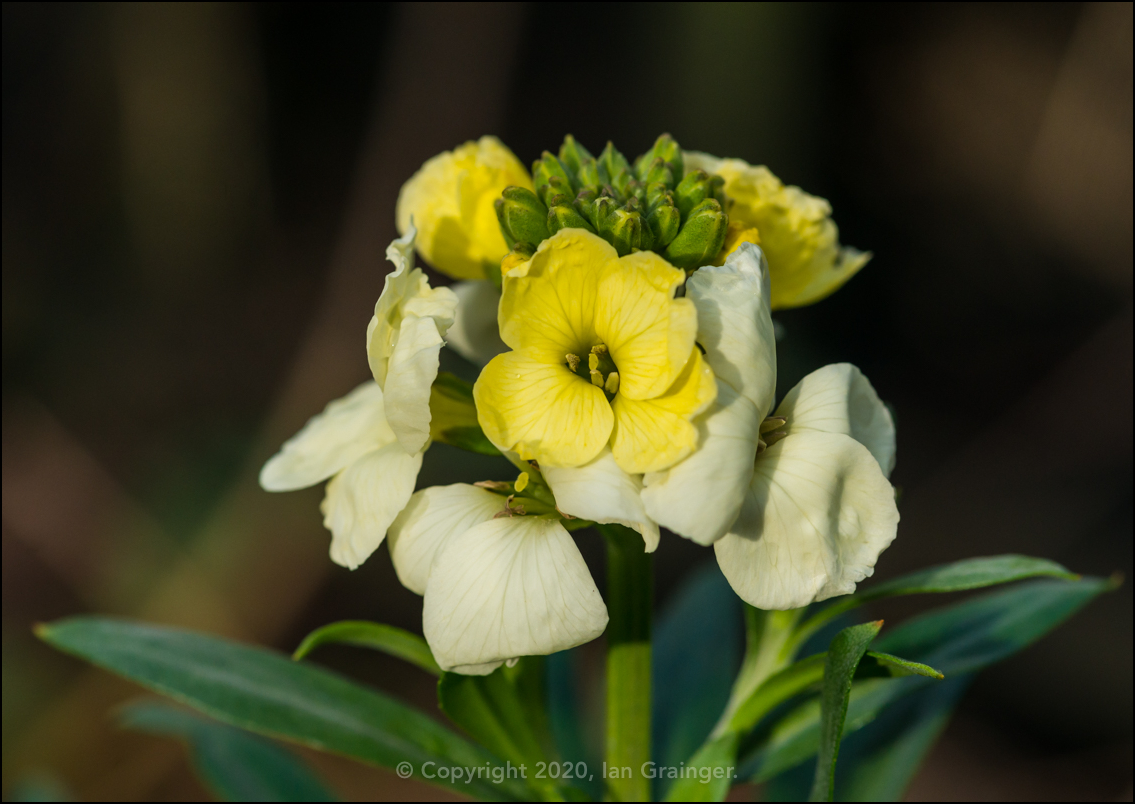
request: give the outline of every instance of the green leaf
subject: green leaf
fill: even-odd
[[[893,676],[898,677],[912,675],[918,675],[938,679],[944,678],[943,674],[928,665],[910,661],[893,655],[869,650],[866,655],[872,658],[887,670]]]
[[[835,636],[828,650],[824,668],[821,700],[819,752],[810,801],[830,801],[834,798],[835,767],[844,726],[854,674],[869,645],[882,627],[882,620],[846,628]]]
[[[479,423],[472,392],[472,384],[461,379],[453,373],[439,372],[431,388],[430,401],[431,420],[430,425],[430,439],[473,452],[489,455],[501,454],[485,436]]]
[[[121,725],[134,730],[177,738],[187,743],[194,767],[201,779],[221,801],[332,801],[336,798],[297,756],[268,740],[245,731],[195,714],[171,705],[154,701],[139,701],[119,709],[118,719]]]
[[[969,590],[1040,576],[1047,576],[1069,580],[1078,580],[1080,576],[1049,560],[1012,554],[999,556],[968,559],[919,571],[860,591],[854,597],[861,602],[887,597],[920,593],[942,593]]]
[[[853,685],[844,730],[845,737],[872,722],[889,705],[909,695],[965,677],[1024,648],[1064,621],[1098,595],[1115,587],[1112,581],[1085,577],[1079,581],[1039,580],[975,597],[916,617],[883,634],[874,644],[880,653],[898,654],[936,669],[948,677],[943,683],[920,675],[889,679],[877,678],[858,680]],[[819,703],[814,701],[803,704],[775,725],[766,741],[741,759],[740,777],[756,782],[766,781],[807,759],[818,749],[820,728]],[[897,749],[892,763],[902,756],[918,762],[924,754],[913,752],[905,754]],[[855,778],[855,768],[841,766],[841,774]],[[911,777],[917,767],[908,769]]]
[[[469,780],[438,777],[438,767],[474,768],[496,764],[494,757],[412,708],[315,665],[294,662],[279,653],[199,633],[110,618],[76,617],[37,627],[37,634],[50,644],[232,725],[387,767],[409,762],[412,775],[490,800],[529,798],[529,788],[520,780],[505,779],[498,784],[482,776]]]
[[[734,732],[725,734],[704,744],[690,760],[678,768],[683,776],[672,783],[665,801],[723,801],[731,785],[737,780],[736,755],[740,735]]]
[[[365,621],[346,620],[329,624],[317,629],[306,636],[291,657],[296,660],[302,659],[317,647],[327,644],[346,644],[374,649],[409,662],[436,676],[441,676],[441,671],[424,639],[417,635],[390,625]]]
[[[971,682],[973,675],[963,674],[937,684],[928,684],[892,704],[872,722],[845,740],[841,748],[840,777],[836,791],[837,799],[843,801],[899,801],[928,752],[947,725],[954,709]]]
[[[1037,577],[1045,576],[1077,581],[1080,576],[1049,560],[1011,554],[1007,555],[968,559],[915,572],[881,584],[863,589],[822,609],[801,625],[795,641],[800,645],[812,634],[831,619],[866,602],[888,597],[925,593],[948,593],[975,589]]]

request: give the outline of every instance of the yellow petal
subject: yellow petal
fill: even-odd
[[[489,440],[500,449],[516,451],[523,459],[558,466],[578,466],[588,462],[600,452],[610,437],[614,416],[602,389],[571,373],[565,365],[542,362],[520,352],[509,352],[492,359],[482,372],[474,387],[474,397],[481,426]]]
[[[689,421],[709,406],[716,397],[717,388],[712,370],[695,347],[692,352],[683,371],[664,395],[648,400],[634,400],[618,394],[613,403],[615,420],[611,451],[622,470],[633,474],[664,470],[690,454],[697,445],[697,428]]]
[[[618,264],[617,254],[612,246],[597,236],[581,229],[566,228],[544,241],[531,259],[512,270],[503,280],[503,293],[499,311],[501,337],[507,345],[549,363],[564,363],[566,354],[586,355],[598,341],[595,325],[596,305],[600,279],[608,264]]]
[[[522,163],[496,137],[486,136],[475,142],[468,142],[451,152],[445,152],[429,160],[401,189],[396,210],[396,221],[400,233],[405,233],[413,220],[419,231],[417,249],[428,262],[439,270],[460,279],[484,279],[484,263],[498,263],[508,250],[493,209],[493,202],[507,185],[515,185],[533,189],[532,181]]]
[[[685,366],[696,336],[697,316],[692,302],[686,299],[674,299],[674,290],[685,280],[685,274],[652,252],[636,252],[606,266],[598,291],[595,318],[597,334],[608,347],[619,372],[619,391],[621,396],[640,400],[658,396],[671,386]]]
[[[731,222],[757,228],[760,234],[760,244],[769,262],[772,282],[771,301],[773,309],[797,307],[817,302],[834,292],[866,264],[871,255],[839,244],[838,228],[831,218],[831,207],[825,199],[811,195],[794,186],[785,186],[767,167],[750,165],[740,159],[719,159],[705,154],[685,153],[687,167],[696,167],[721,175],[725,180],[725,192],[733,202],[729,212]]]

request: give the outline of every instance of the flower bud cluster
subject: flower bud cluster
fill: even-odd
[[[540,242],[563,228],[580,228],[599,235],[613,245],[620,256],[639,250],[656,252],[681,269],[692,270],[710,263],[722,249],[729,223],[723,178],[698,169],[685,174],[682,150],[673,138],[663,133],[651,149],[631,163],[609,142],[597,158],[568,134],[557,156],[546,150],[534,163],[532,173],[536,192],[510,185],[494,203],[502,233],[517,260],[531,254]]]

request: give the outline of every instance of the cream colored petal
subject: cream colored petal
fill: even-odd
[[[605,604],[573,539],[557,520],[526,516],[490,520],[450,539],[433,564],[424,598],[423,621],[425,636],[438,663],[444,669],[498,662],[526,655],[545,655],[586,643],[601,634],[609,621]]]
[[[895,463],[896,435],[894,423],[889,411],[879,398],[872,385],[856,366],[846,363],[828,365],[809,374],[788,393],[777,409],[776,415],[787,417],[787,432],[821,431],[848,435],[863,444],[877,460],[885,476],[889,477]]]
[[[501,339],[498,327],[498,310],[501,294],[490,281],[469,281],[454,284],[451,288],[458,299],[453,325],[445,336],[447,344],[468,360],[482,366],[488,363],[493,357],[509,349]]]
[[[554,495],[559,510],[573,516],[603,524],[620,524],[631,528],[643,535],[646,553],[654,552],[659,542],[659,526],[647,515],[641,498],[642,484],[641,475],[631,475],[622,470],[615,461],[610,450],[605,448],[593,461],[577,468],[542,466],[542,472]]]
[[[899,517],[892,487],[867,449],[846,435],[814,432],[797,432],[774,444],[757,458],[752,482],[742,513],[728,535],[713,544],[720,567],[736,593],[754,607],[772,610],[791,609],[854,591],[856,584],[871,575],[879,555],[895,538]]]
[[[687,298],[693,301],[697,311],[698,341],[706,350],[706,357],[716,376],[753,401],[762,419],[771,408],[775,391],[776,377],[775,337],[768,303],[769,283],[767,264],[760,247],[744,242],[721,266],[706,266],[695,272],[687,282]]]
[[[282,446],[281,450],[264,465],[259,478],[261,486],[268,491],[288,491],[307,487],[327,479],[363,455],[393,442],[396,438],[385,420],[383,394],[377,383],[367,381],[345,396],[328,404],[324,411],[311,418],[305,426]]]
[[[431,288],[422,270],[414,268],[414,242],[416,231],[411,225],[405,236],[392,242],[386,253],[388,259],[395,265],[395,270],[386,275],[382,292],[376,303],[374,314],[369,324],[366,338],[368,361],[376,382],[385,390],[390,361],[397,347],[403,321],[406,317],[431,318],[435,321],[438,333],[442,338],[452,324],[458,298],[447,288]]]
[[[709,545],[725,535],[738,515],[751,481],[761,420],[753,403],[719,380],[717,402],[696,422],[699,432],[699,447],[693,454],[669,470],[645,475],[642,497],[647,514],[663,526],[702,545]]]
[[[480,424],[489,440],[501,450],[514,450],[525,460],[538,460],[541,465],[578,466],[591,461],[608,442],[613,425],[613,413],[602,390],[569,371],[566,365],[548,364],[532,359],[520,352],[508,352],[495,358],[485,367],[474,386],[474,395]]]
[[[435,486],[414,493],[406,506],[390,526],[388,533],[388,544],[395,569],[402,584],[419,595],[424,594],[434,558],[452,536],[460,534],[477,524],[487,521],[504,508],[505,498],[484,489],[465,484],[455,484],[447,486]]]
[[[415,453],[423,450],[429,438],[431,416],[429,403],[431,388],[438,372],[440,351],[443,341],[434,318],[411,315],[403,319],[394,351],[390,357],[385,387],[385,406],[387,421],[405,451]]]
[[[334,562],[352,569],[364,562],[382,542],[389,526],[407,503],[413,491],[422,460],[422,453],[408,454],[396,442],[360,457],[328,483],[321,509],[324,515],[324,524],[332,533],[331,557]]]

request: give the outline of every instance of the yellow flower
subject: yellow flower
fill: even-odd
[[[508,251],[492,204],[506,186],[515,185],[533,189],[531,178],[522,163],[495,137],[485,136],[475,142],[470,141],[450,152],[445,152],[430,159],[401,189],[396,208],[396,224],[401,235],[409,230],[412,219],[418,230],[416,246],[422,257],[435,268],[458,279],[484,279],[486,264],[497,266]]]
[[[544,241],[531,259],[505,274],[499,314],[501,337],[513,351],[492,358],[473,387],[479,420],[486,435],[497,447],[550,466],[573,467],[588,463],[609,444],[617,465],[630,474],[661,470],[684,458],[697,446],[697,429],[689,421],[712,402],[716,394],[714,375],[694,343],[698,319],[691,301],[673,296],[686,275],[652,252],[635,252],[620,259],[612,245],[583,229],[566,228]]]
[[[759,243],[768,260],[771,277],[771,305],[773,310],[803,306],[819,301],[834,292],[866,264],[871,255],[839,244],[838,229],[831,217],[831,207],[825,199],[810,195],[795,186],[786,186],[765,166],[752,166],[740,159],[720,159],[703,153],[684,152],[686,169],[699,168],[725,178],[724,191],[733,203],[728,211],[732,226],[755,227],[759,233]]]

